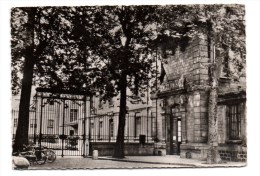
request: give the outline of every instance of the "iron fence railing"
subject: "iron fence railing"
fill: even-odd
[[[125,123],[124,138],[125,143],[140,142],[145,143],[149,143],[154,142],[155,138],[155,132],[156,128],[155,123],[155,117],[149,116],[126,115],[125,119]],[[90,141],[97,142],[114,142],[116,141],[118,126],[118,115],[98,115],[90,117],[89,126],[90,126],[89,131],[89,137]]]
[[[49,98],[45,95],[36,97],[35,110],[30,110],[29,119],[29,129],[28,134],[29,138],[29,142],[37,144],[51,148],[57,151],[57,155],[66,156],[66,155],[73,156],[84,156],[87,152],[87,148],[86,144],[91,142],[100,143],[115,143],[117,135],[118,129],[119,118],[117,114],[95,115],[87,116],[86,100],[83,96],[78,97],[74,96],[75,97]],[[152,143],[155,141],[156,131],[156,118],[152,116],[140,115],[137,114],[133,115],[126,114],[125,121],[124,139],[125,143],[139,143],[143,144],[148,143]],[[16,130],[18,123],[18,116],[19,112],[16,110],[12,110],[13,128],[13,139],[15,136]]]

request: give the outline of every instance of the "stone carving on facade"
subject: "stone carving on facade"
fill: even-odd
[[[177,95],[173,96],[169,96],[171,97],[167,99],[167,104],[170,106],[177,105],[181,105],[185,104],[188,100],[188,97],[185,95]]]
[[[180,78],[178,81],[178,85],[179,89],[183,89],[184,87],[184,79],[182,74]]]
[[[164,110],[165,108],[165,101],[166,100],[162,99],[159,104],[162,109]]]
[[[186,104],[187,98],[188,97],[184,95],[180,95],[179,100],[180,98],[180,103],[182,106],[185,102]]]
[[[175,97],[171,96],[167,99],[167,104],[170,106],[174,105],[174,98]]]
[[[183,75],[178,79],[176,79],[168,82],[168,81],[164,83],[161,85],[160,86],[160,92],[168,91],[171,90],[175,90],[184,89],[185,87],[185,82],[186,78],[183,77]]]

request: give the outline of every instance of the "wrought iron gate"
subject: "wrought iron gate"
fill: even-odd
[[[38,128],[37,128],[35,137],[34,142],[41,146],[45,146],[54,150],[55,150],[57,155],[64,156],[86,156],[86,122],[85,124],[86,116],[86,95],[80,94],[62,93],[57,93],[49,92],[45,89],[37,89],[36,97],[36,113],[35,117]]]

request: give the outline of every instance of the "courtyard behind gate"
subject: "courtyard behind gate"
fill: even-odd
[[[91,98],[86,96],[86,92],[77,92],[77,94],[72,92],[66,92],[58,93],[57,91],[53,91],[38,88],[30,109],[29,132],[29,142],[42,146],[45,146],[54,150],[58,156],[85,156],[91,154],[94,149],[99,149],[101,155],[110,155],[115,144],[116,140],[118,125],[118,114],[114,114],[112,113],[100,115],[96,114],[91,114]],[[152,116],[148,116],[132,115],[126,114],[125,125],[125,138],[126,148],[131,151],[126,153],[130,154],[135,152],[135,147],[140,148],[140,146],[148,145],[150,154],[152,152],[153,144],[155,139],[156,123],[156,118]],[[15,137],[18,115],[18,111],[14,110],[12,111],[13,125],[13,138]]]

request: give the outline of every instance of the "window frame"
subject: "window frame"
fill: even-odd
[[[17,127],[18,125],[18,118],[15,118],[14,121],[14,127]]]
[[[71,109],[70,110],[70,122],[73,122],[78,120],[78,109],[73,108]]]
[[[102,131],[103,127],[103,121],[99,121],[98,128],[98,139],[102,139],[102,133],[103,129]]]
[[[54,128],[54,119],[48,119],[47,124],[47,128]]]
[[[115,137],[114,136],[114,121],[112,117],[110,120],[109,118],[109,138]]]
[[[134,116],[135,122],[135,129],[134,134],[135,138],[139,137],[140,134],[142,134],[142,119],[140,113],[138,112],[139,113],[135,113],[135,118]]]
[[[241,140],[242,135],[241,134],[241,126],[242,128],[241,121],[242,114],[241,107],[241,103],[237,103],[235,104],[227,104],[226,107],[226,115],[227,125],[226,123],[227,129],[227,140],[230,141],[234,141]]]

